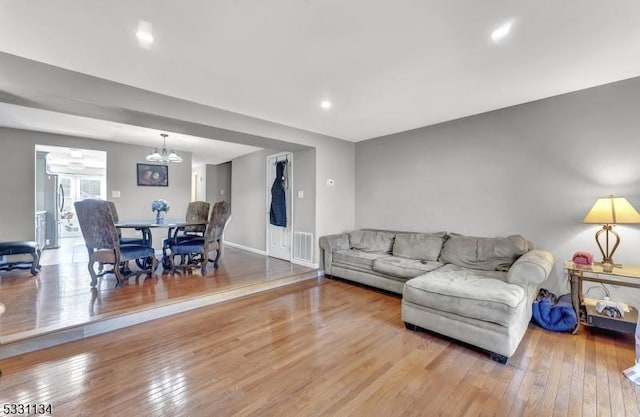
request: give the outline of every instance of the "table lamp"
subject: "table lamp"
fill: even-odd
[[[599,198],[584,218],[583,223],[592,224],[602,224],[603,228],[594,235],[598,246],[603,257],[601,264],[607,264],[613,266],[621,266],[614,264],[612,257],[620,242],[620,237],[613,229],[613,225],[618,224],[635,224],[640,223],[640,215],[630,203],[624,197],[615,197],[612,195],[604,198]],[[599,238],[604,231],[605,233],[605,248],[603,248]],[[615,235],[615,244],[610,249],[610,234]]]

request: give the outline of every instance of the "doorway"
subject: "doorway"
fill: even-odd
[[[267,182],[266,187],[267,193],[266,226],[266,252],[268,256],[290,261],[292,256],[292,216],[293,211],[292,206],[293,172],[292,168],[293,154],[288,152],[267,156]],[[272,193],[272,188],[277,177],[278,163],[283,163],[283,178],[279,178],[284,190],[284,201],[286,217],[285,225],[278,221],[282,225],[274,225],[271,221]]]
[[[42,248],[49,250],[43,254],[43,260],[47,263],[46,259],[53,257],[68,261],[68,255],[75,254],[80,246],[84,251],[84,243],[75,211],[74,203],[85,198],[95,198],[106,199],[106,152],[102,151],[43,145],[35,145],[36,159],[35,209],[36,215],[35,234]]]

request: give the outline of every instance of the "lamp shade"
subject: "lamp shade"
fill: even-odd
[[[613,195],[603,198],[599,198],[584,218],[583,223],[592,224],[631,224],[640,223],[640,215],[632,205],[623,197],[614,197]]]

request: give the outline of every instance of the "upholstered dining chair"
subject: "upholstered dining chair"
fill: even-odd
[[[209,217],[210,203],[202,201],[195,201],[188,204],[186,216],[186,223],[207,223]],[[183,231],[182,235],[177,238],[180,240],[184,240],[193,237],[202,237],[206,229],[206,224],[201,226],[186,226]]]
[[[185,220],[186,223],[202,223],[202,225],[192,226],[186,226],[175,228],[168,238],[163,240],[163,267],[168,270],[171,266],[167,256],[169,247],[169,242],[172,241],[173,243],[186,241],[195,238],[199,238],[203,237],[209,217],[210,203],[202,201],[195,201],[188,204]],[[192,261],[191,257],[187,257],[186,261],[190,263]],[[185,257],[182,257],[181,263],[185,263]]]
[[[180,254],[183,258],[187,256],[199,257],[202,275],[206,274],[206,268],[209,261],[213,262],[215,270],[218,268],[222,250],[222,237],[231,214],[231,207],[229,202],[225,201],[219,201],[213,207],[203,237],[194,237],[190,239],[181,241],[169,241],[169,252],[168,256],[171,264],[171,273],[174,274],[176,269],[175,256]],[[216,250],[216,255],[214,259],[210,259],[210,254]],[[192,264],[182,265],[185,268],[193,266]]]
[[[88,269],[91,276],[91,285],[96,286],[98,277],[110,273],[115,274],[117,281],[117,287],[121,285],[123,279],[120,270],[121,265],[128,260],[144,259],[151,267],[146,271],[151,277],[157,266],[157,262],[153,248],[145,245],[121,245],[110,204],[106,201],[97,199],[86,199],[74,203],[80,226],[89,255]],[[93,266],[96,262],[103,264],[109,264],[113,266],[112,270],[106,270],[97,274]]]

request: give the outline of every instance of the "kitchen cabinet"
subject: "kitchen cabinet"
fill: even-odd
[[[47,218],[47,211],[37,211],[35,218],[35,233],[36,241],[39,245],[41,249],[44,249],[46,242]]]

